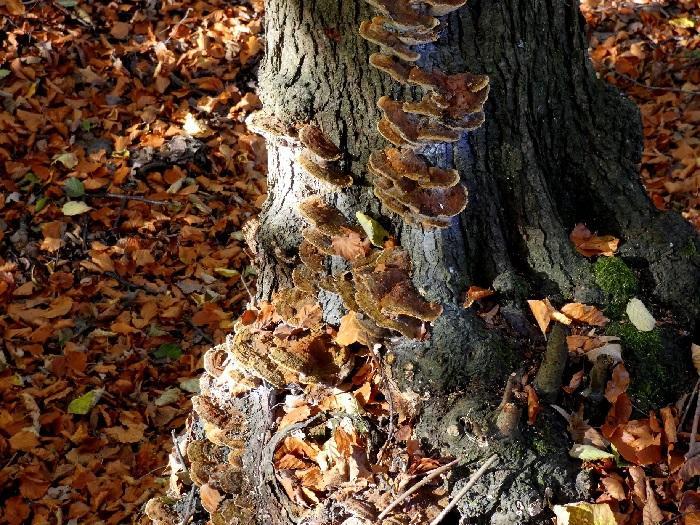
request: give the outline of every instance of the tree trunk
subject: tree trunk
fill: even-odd
[[[465,71],[489,75],[491,87],[484,125],[454,144],[432,147],[427,156],[437,165],[457,168],[469,194],[469,206],[444,230],[409,226],[377,202],[366,179],[365,165],[370,151],[387,145],[375,128],[381,115],[376,103],[383,94],[407,99],[417,95],[368,65],[368,56],[378,49],[358,36],[359,22],[374,15],[365,3],[321,0],[266,0],[266,53],[260,76],[260,94],[265,112],[287,123],[314,122],[346,153],[344,168],[353,174],[354,186],[333,195],[303,172],[295,160],[298,148],[282,140],[269,140],[269,193],[256,234],[259,299],[269,299],[276,290],[292,285],[291,275],[305,222],[296,208],[301,199],[319,193],[351,219],[358,210],[378,218],[412,256],[414,285],[429,299],[443,304],[444,311],[423,343],[397,337],[385,345],[394,356],[390,371],[402,390],[418,393],[423,401],[415,433],[436,453],[474,460],[497,451],[501,458],[497,471],[482,478],[459,508],[463,523],[537,523],[546,521],[545,492],[557,502],[585,497],[586,487],[566,458],[567,440],[560,419],[546,409],[535,430],[526,430],[518,441],[490,439],[488,451],[475,445],[469,434],[488,426],[509,374],[520,368],[525,351],[544,346],[528,315],[524,299],[548,297],[554,302],[575,301],[603,305],[610,299],[598,286],[591,261],[576,253],[568,237],[576,222],[623,239],[619,254],[640,278],[639,294],[661,311],[670,310],[683,328],[693,330],[700,311],[698,236],[677,214],[655,212],[641,185],[637,170],[641,145],[641,126],[638,112],[631,102],[597,80],[590,66],[578,3],[553,0],[475,0],[448,16],[440,40],[422,49],[421,65],[450,73]],[[250,493],[261,523],[288,523],[296,520],[269,471],[270,435],[267,407],[275,403],[271,390],[235,404],[250,418],[249,442],[244,456]],[[480,317],[460,305],[470,284],[496,289],[503,319],[498,329],[488,329]],[[343,312],[337,296],[321,293],[326,322],[337,324]],[[689,340],[676,341],[687,351]]]

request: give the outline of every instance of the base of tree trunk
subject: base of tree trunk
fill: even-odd
[[[591,70],[577,3],[554,0],[475,0],[449,17],[441,40],[428,50],[425,65],[450,72],[467,70],[491,76],[491,90],[485,126],[453,145],[438,145],[426,154],[435,165],[458,168],[470,196],[469,206],[443,231],[406,225],[373,197],[363,171],[369,152],[383,144],[374,126],[380,115],[375,103],[381,95],[416,96],[411,90],[399,88],[367,65],[367,56],[376,49],[357,36],[358,21],[373,16],[369,6],[355,2],[268,0],[266,4],[267,53],[259,81],[265,112],[288,124],[313,121],[346,153],[344,168],[356,181],[347,191],[323,196],[350,219],[359,211],[377,218],[412,256],[414,285],[429,299],[445,306],[427,341],[389,340],[379,350],[385,374],[405,396],[420,400],[414,436],[433,457],[457,457],[464,464],[450,476],[450,491],[457,491],[474,465],[496,452],[499,463],[477,482],[447,522],[505,524],[550,523],[549,505],[588,498],[592,484],[566,454],[570,445],[563,419],[545,404],[535,426],[527,425],[521,416],[513,426],[498,408],[509,374],[536,361],[546,345],[527,309],[526,299],[549,297],[556,304],[573,301],[599,305],[619,320],[629,295],[637,295],[654,308],[658,318],[674,319],[655,344],[623,339],[641,404],[668,402],[686,385],[689,346],[700,316],[700,243],[697,233],[676,214],[654,211],[636,173],[642,144],[638,110],[617,92],[601,84]],[[216,419],[227,437],[211,448],[207,463],[214,486],[223,473],[238,480],[211,518],[212,523],[312,524],[341,523],[346,516],[331,496],[308,517],[290,501],[275,474],[271,456],[284,435],[275,428],[272,409],[285,394],[303,390],[294,384],[281,391],[262,385],[239,398],[212,376],[206,379],[188,433],[189,441],[207,441],[197,418]],[[269,300],[275,291],[289,286],[305,221],[296,208],[301,199],[324,191],[295,164],[296,148],[281,139],[269,141],[269,195],[254,233],[259,299]],[[617,236],[623,243],[612,264],[592,262],[576,252],[568,235],[580,221],[594,231]],[[491,327],[472,310],[459,306],[469,285],[490,286],[498,293],[499,316]],[[324,292],[319,297],[325,321],[336,326],[343,311],[339,297]],[[389,421],[373,421],[369,441],[379,447],[391,436]],[[177,508],[162,500],[150,503],[149,515],[173,511],[169,519],[178,520]],[[241,464],[229,465],[223,460],[234,445],[240,452]],[[637,284],[620,293],[614,286],[630,275]],[[644,386],[652,380],[660,391]]]

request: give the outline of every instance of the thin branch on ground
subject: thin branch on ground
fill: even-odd
[[[124,200],[130,200],[142,202],[155,205],[166,205],[170,204],[170,201],[162,201],[150,199],[141,196],[129,195],[118,194],[112,193],[102,193],[98,194],[92,195],[92,197],[99,198],[112,198]]]
[[[700,387],[700,377],[696,382],[694,387],[691,391],[688,398],[679,421],[677,428],[678,432],[682,428],[690,408],[692,406],[692,402],[694,397],[698,392],[698,388]]]
[[[429,524],[431,525],[438,525],[453,509],[467,492],[486,471],[490,466],[498,460],[498,455],[494,454],[486,460],[482,466],[471,476],[465,486],[459,490],[442,512]]]
[[[696,407],[693,420],[691,431],[689,446],[689,450],[685,457],[687,459],[694,457],[698,452],[698,447],[696,442],[696,438],[698,427],[700,420],[700,394],[696,400]]]
[[[460,461],[456,459],[446,464],[433,470],[425,477],[420,481],[402,493],[381,512],[377,518],[379,522],[388,515],[393,509],[422,487],[441,474],[449,470]]]
[[[700,95],[700,91],[687,90],[682,88],[671,87],[661,86],[654,86],[645,84],[623,73],[610,71],[610,74],[623,78],[641,87],[651,90],[661,90],[691,95],[696,96]]]

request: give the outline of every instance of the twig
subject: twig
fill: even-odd
[[[248,286],[243,275],[241,275],[241,279],[240,280],[248,295],[250,300],[250,304],[252,308],[256,308],[256,303],[255,299]]]
[[[180,449],[176,434],[174,429],[171,430],[171,435],[175,451],[177,456],[179,460],[183,465],[185,471],[189,474],[189,470],[181,450]]]
[[[194,514],[194,500],[196,489],[196,485],[193,483],[190,490],[183,514],[183,518],[180,525],[187,525]]]
[[[690,459],[697,454],[697,449],[696,438],[698,427],[700,420],[700,394],[696,401],[696,405],[691,432],[689,447],[689,451],[685,456],[686,459]]]
[[[429,525],[437,525],[449,514],[459,501],[494,462],[496,462],[499,457],[495,454],[486,460],[482,466],[472,475],[464,487],[458,491],[458,492],[451,500],[445,508]]]
[[[187,525],[194,513],[194,507],[193,502],[196,489],[196,486],[193,481],[190,489],[183,513],[183,517],[180,525]],[[170,431],[176,455],[181,463],[182,463],[186,473],[189,475],[189,470],[179,445],[176,434],[174,429]]]
[[[680,88],[660,86],[651,86],[637,80],[625,74],[619,72],[615,72],[609,71],[612,75],[621,77],[633,83],[638,86],[646,88],[650,90],[661,90],[680,93],[689,95],[696,96],[700,95],[700,91],[687,90]]]
[[[167,205],[171,203],[168,201],[159,201],[150,199],[140,196],[128,195],[109,193],[105,193],[101,194],[91,195],[96,198],[114,198],[124,200],[130,200],[142,202],[155,205]]]
[[[50,0],[53,7],[60,11],[66,16],[71,19],[72,19],[85,27],[89,28],[93,30],[95,29],[94,25],[84,20],[79,16],[60,4],[60,3],[54,0]]]
[[[681,429],[684,423],[690,407],[692,403],[694,397],[698,391],[698,387],[700,387],[700,377],[696,382],[696,383],[693,389],[689,395],[686,406],[685,406],[677,428],[677,431]]]
[[[442,466],[432,470],[427,476],[417,483],[401,494],[392,502],[378,515],[377,520],[380,521],[385,517],[396,507],[419,489],[441,474],[449,470],[460,461],[456,459]]]

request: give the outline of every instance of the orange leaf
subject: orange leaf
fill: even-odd
[[[470,286],[467,292],[465,300],[463,306],[467,308],[471,307],[475,302],[490,296],[496,293],[492,290],[483,288],[476,286]]]
[[[563,386],[562,389],[568,394],[570,394],[576,390],[580,385],[582,381],[584,374],[584,370],[578,370],[572,377],[570,381],[568,386]]]
[[[342,317],[341,320],[338,332],[335,338],[335,342],[339,345],[346,346],[350,345],[361,340],[361,334],[363,330],[362,326],[360,325],[355,312],[351,311]]]
[[[541,408],[539,404],[539,399],[535,390],[532,385],[528,385],[524,388],[527,393],[528,413],[528,425],[534,425]]]
[[[223,497],[218,490],[207,483],[205,483],[199,488],[200,492],[201,503],[204,508],[210,513],[215,513]]]
[[[332,237],[332,248],[335,254],[351,261],[367,255],[371,248],[371,242],[367,239],[363,239],[360,234],[344,227],[345,235],[336,235]]]
[[[548,327],[551,322],[552,318],[551,314],[552,308],[548,305],[549,301],[545,299],[546,300],[527,300],[528,304],[539,327],[543,334],[546,334]]]
[[[575,226],[570,235],[570,239],[577,251],[584,256],[589,257],[600,255],[612,256],[617,250],[620,240],[611,235],[601,236],[594,235],[584,224],[580,223]]]
[[[626,391],[630,383],[630,378],[629,374],[626,370],[623,363],[619,363],[613,370],[612,377],[607,383],[605,391],[605,398],[612,404],[614,404],[619,396]]]
[[[664,431],[666,438],[669,443],[673,443],[677,442],[677,432],[676,434],[677,425],[676,420],[674,416],[672,407],[668,406],[660,409],[661,418],[662,418],[664,427]]]
[[[561,308],[561,312],[575,321],[594,326],[605,326],[609,321],[600,310],[593,306],[586,305],[582,303],[568,303]]]
[[[606,492],[614,499],[620,501],[624,501],[626,498],[624,488],[621,481],[615,477],[608,476],[602,479],[602,483],[605,488]]]

